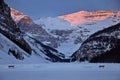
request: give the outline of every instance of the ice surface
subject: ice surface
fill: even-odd
[[[13,64],[0,65],[0,80],[120,80],[120,64],[98,64],[82,63],[50,63],[46,64],[24,64],[20,65],[19,63],[19,65]],[[7,67],[10,65],[14,65],[14,67],[12,68]],[[100,65],[104,65],[104,67],[99,67]]]

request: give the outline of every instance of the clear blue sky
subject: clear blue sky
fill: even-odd
[[[43,16],[55,16],[71,13],[82,10],[94,11],[99,10],[120,10],[120,0],[5,0],[6,3],[10,6],[28,15],[33,19],[36,19]]]

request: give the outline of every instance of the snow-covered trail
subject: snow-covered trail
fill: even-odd
[[[29,65],[25,64],[19,65],[18,64],[13,67],[15,68],[8,68],[8,65],[0,65],[0,80],[120,80],[120,64],[92,64],[86,63],[88,64],[76,63],[51,63],[47,64],[27,64]],[[105,65],[104,69],[103,67],[100,68],[99,66],[101,65]]]

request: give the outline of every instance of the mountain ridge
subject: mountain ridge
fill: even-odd
[[[119,55],[120,51],[119,49],[120,45],[120,35],[119,37],[120,31],[119,32],[120,28],[120,23],[117,24],[112,26],[111,26],[105,29],[99,31],[91,35],[88,39],[84,41],[78,50],[74,53],[72,57],[76,58],[74,57],[76,57],[78,61],[82,61],[86,60],[92,62],[118,62],[119,64],[120,60],[120,53]]]
[[[46,39],[42,41],[46,43],[46,44],[51,45],[51,42],[54,42],[56,46],[58,46],[57,50],[62,51],[62,50],[65,51],[66,49],[65,56],[66,54],[68,59],[72,53],[73,52],[88,38],[89,38],[90,35],[95,33],[96,32],[100,30],[102,30],[118,23],[119,23],[120,18],[119,15],[119,10],[118,12],[110,11],[104,11],[100,10],[102,11],[94,12],[81,11],[80,14],[82,14],[83,20],[83,21],[86,20],[84,24],[83,23],[77,24],[77,26],[70,25],[69,22],[59,17],[51,18],[53,17],[39,18],[41,19],[36,22],[36,21],[33,22],[34,25],[34,22],[39,26],[37,27],[40,27],[44,29],[43,32],[44,33],[45,31],[45,33],[47,32],[48,34],[54,36],[51,38],[44,38]],[[41,35],[42,37],[42,33],[39,34],[39,32],[31,35],[36,39],[40,39],[40,36],[38,36],[38,34]],[[26,19],[24,22],[24,17],[21,17],[21,20],[18,21],[22,24],[27,23],[27,25],[26,26],[30,24],[26,22]],[[34,27],[32,28],[29,27],[27,30],[33,29],[31,30],[35,31],[34,28],[36,26],[32,26]],[[45,41],[48,39],[50,41]],[[76,19],[75,16],[74,19]],[[25,25],[22,26],[25,27]],[[57,39],[55,40],[52,39]],[[33,44],[34,40],[32,43]],[[24,15],[23,13],[22,15]],[[100,21],[99,19],[100,17]],[[40,41],[42,40],[38,40]],[[69,45],[69,49],[68,47]],[[74,46],[74,50],[73,48]],[[81,18],[81,15],[80,16]],[[38,37],[35,37],[36,36]],[[71,52],[68,52],[69,51]]]
[[[58,17],[61,18],[69,22],[69,24],[70,22],[72,26],[79,25],[80,24],[89,23],[93,22],[100,21],[107,19],[111,17],[117,16],[118,18],[120,15],[120,10],[116,11],[110,10],[100,10],[96,11],[92,11],[94,12],[86,11],[80,11],[73,13],[60,16]]]
[[[27,21],[26,20],[30,19],[29,17],[26,19],[26,17],[21,17],[21,20],[18,22],[15,22],[11,16],[10,10],[11,11],[10,7],[5,3],[4,4],[4,0],[1,0],[0,7],[0,54],[0,63],[5,64],[13,64],[18,62],[19,63],[32,63],[49,62],[60,62],[64,60],[64,54],[61,53],[57,50],[46,45],[45,45],[34,36],[32,36],[36,33],[35,30],[36,27],[36,30],[40,30],[40,33],[38,34],[42,34],[40,36],[44,35],[44,33],[47,34],[44,29],[43,29],[39,26],[33,23],[32,24],[27,23]],[[30,29],[30,31],[26,32],[26,30],[22,28],[25,27],[27,28],[27,30],[31,27],[32,27],[33,29]],[[20,24],[19,22],[21,22],[22,25],[17,25]],[[14,13],[17,15],[19,14]],[[33,25],[35,26],[34,28],[33,27]],[[30,33],[33,32],[35,33]],[[36,61],[38,62],[33,62]]]
[[[90,14],[94,15],[92,14],[95,13],[94,14],[99,16],[101,14],[99,13],[107,14],[111,14],[106,16],[108,17],[110,16],[110,18],[106,19],[105,19],[106,17],[104,19],[102,18],[104,20],[99,21],[89,22],[90,23],[86,22],[85,24],[80,24],[73,27],[69,22],[63,19],[58,16],[59,17],[45,17],[38,19],[40,20],[30,21],[34,23],[31,24],[37,24],[37,28],[35,27],[36,25],[32,25],[26,22],[28,21],[24,19],[25,18],[21,16],[21,20],[19,20],[18,25],[22,26],[22,29],[26,28],[25,29],[24,31],[29,31],[35,35],[36,35],[37,38],[44,43],[45,43],[45,44],[57,49],[58,50],[63,52],[64,53],[69,54],[70,57],[71,54],[69,53],[72,53],[77,50],[76,49],[80,48],[77,46],[81,45],[82,42],[90,35],[99,30],[101,30],[105,28],[118,23],[119,21],[117,16],[114,16],[113,12],[115,11],[104,11],[100,10],[99,12],[98,10],[99,14],[96,13],[98,12],[94,12],[83,11],[79,12],[81,13],[86,16],[87,15],[86,14]],[[24,16],[26,16],[26,15],[22,13],[18,11],[12,11],[15,12],[19,14],[20,13]],[[68,50],[67,46],[71,47],[69,49],[71,50],[66,51],[67,48]],[[13,13],[13,18],[14,20],[14,16],[17,16],[17,15],[14,15]],[[38,27],[40,28],[41,26],[41,29],[38,29]],[[43,35],[41,34],[45,33],[45,35]],[[71,46],[75,46],[75,48],[74,48]],[[20,16],[18,14],[18,17]],[[89,17],[91,18],[90,15]],[[31,20],[30,17],[29,19]],[[43,36],[45,37],[40,37]],[[67,47],[65,48],[62,47]],[[72,51],[70,52],[67,51]],[[83,13],[87,13],[85,14]],[[97,17],[96,15],[95,17]],[[32,32],[31,30],[32,28]],[[42,35],[40,36],[38,35]],[[86,21],[86,18],[85,19]],[[71,45],[68,45],[69,44]]]

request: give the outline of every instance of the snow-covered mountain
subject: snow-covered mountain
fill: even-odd
[[[93,12],[83,11],[77,12],[72,14],[62,15],[64,16],[52,17],[44,17],[40,18],[37,20],[33,21],[26,15],[14,9],[11,9],[11,13],[12,17],[16,22],[20,28],[23,32],[31,33],[32,36],[39,41],[40,41],[45,44],[54,48],[55,48],[65,54],[66,57],[68,57],[72,55],[78,48],[79,50],[80,45],[92,34],[98,31],[108,27],[115,24],[119,23],[120,19],[120,11],[105,11],[101,10]],[[27,16],[27,20],[26,18]]]
[[[101,30],[110,26],[113,25],[117,24],[120,20],[119,13],[119,11],[102,11],[102,10],[94,12],[82,11],[75,13],[61,16],[55,17],[43,17],[39,19],[34,21],[34,23],[28,16],[20,12],[14,9],[11,9],[11,13],[12,17],[16,22],[20,28],[23,32],[27,31],[28,33],[32,33],[32,37],[33,36],[38,40],[47,45],[57,49],[58,50],[64,53],[66,56],[67,57],[71,56],[72,54],[73,53],[78,49],[82,42],[83,42],[92,34],[99,30]],[[26,17],[26,16],[27,16],[27,20]]]
[[[32,36],[33,36],[39,40],[40,41],[52,47],[54,47],[58,46],[57,41],[57,39],[46,31],[43,27],[45,26],[41,24],[39,25],[35,24],[30,17],[29,17],[21,12],[11,8],[11,14],[13,19],[19,27],[20,28],[22,32],[27,32],[32,34]]]
[[[2,0],[1,4],[0,7],[1,5],[0,10],[1,10],[0,15],[0,33],[7,37],[8,38],[15,43],[21,48],[28,53],[31,54],[31,48],[30,47],[23,38],[23,34],[22,33],[15,23],[12,19],[11,15],[10,14],[10,9],[7,4],[5,4],[3,0]]]
[[[4,3],[4,0],[1,0],[0,5],[0,54],[1,52],[0,57],[0,63],[4,63],[2,64],[9,63],[34,63],[47,62],[51,61],[54,62],[61,61],[59,62],[64,61],[65,55],[61,53],[56,50],[55,49],[45,45],[38,40],[37,40],[35,36],[32,35],[35,33],[26,32],[25,32],[23,28],[21,32],[21,30],[16,24],[13,20],[10,13],[10,9],[7,4]],[[45,30],[39,27],[38,29],[41,30],[39,29]],[[28,23],[27,23],[23,21],[26,24],[30,24]],[[26,17],[23,18],[26,19]],[[18,22],[17,18],[16,19]],[[19,19],[21,22],[20,18]],[[34,24],[33,22],[32,24]],[[31,31],[33,30],[29,30]],[[33,31],[34,32],[34,29]],[[42,37],[42,34],[41,35]]]
[[[12,8],[11,7],[11,12],[10,12],[12,17],[14,21],[18,23],[19,23],[23,18],[27,24],[32,24],[32,22],[33,24],[32,19],[30,19],[30,17],[26,15],[21,12],[19,12],[19,11]]]
[[[117,16],[120,17],[120,11],[118,11]]]
[[[81,11],[77,13],[70,14],[56,17],[47,17],[41,18],[35,21],[31,21],[33,20],[28,16],[16,10],[11,8],[11,9],[5,4],[3,0],[2,0],[0,6],[0,36],[1,40],[0,47],[0,52],[2,53],[0,56],[0,63],[3,63],[4,60],[6,60],[8,64],[14,62],[14,59],[19,59],[15,61],[19,62],[20,59],[24,62],[29,62],[29,63],[33,62],[35,63],[40,61],[41,62],[48,62],[50,61],[55,62],[60,61],[58,62],[70,61],[69,57],[72,55],[73,58],[79,60],[77,59],[81,59],[81,56],[86,58],[86,56],[82,55],[81,54],[81,47],[84,53],[85,46],[84,48],[84,43],[91,38],[90,34],[91,35],[96,32],[100,30],[106,30],[106,27],[109,31],[108,27],[112,25],[118,24],[120,21],[120,11],[99,11],[93,12]],[[94,57],[91,57],[92,53],[90,53],[87,57],[88,60],[90,60]],[[113,41],[108,47],[114,46],[114,43],[117,44]],[[78,49],[79,49],[75,54],[74,52]],[[98,40],[100,43],[102,38],[101,37],[100,41]],[[107,34],[108,35],[108,32],[104,32]],[[90,46],[93,45],[91,42]],[[99,34],[102,35],[102,34],[103,33]],[[94,48],[94,47],[95,46],[91,47]],[[112,31],[111,34],[113,33]],[[104,43],[107,44],[109,43]],[[106,48],[109,49],[111,48]],[[74,53],[73,55],[71,54]],[[77,57],[75,56],[78,55]],[[107,37],[108,40],[108,36]]]
[[[72,57],[74,58],[72,59],[78,59],[76,60],[82,61],[87,60],[91,62],[120,62],[120,49],[119,51],[120,47],[120,23],[117,24],[112,26],[105,29],[99,31],[90,36],[87,40],[84,41],[78,50],[74,53]]]
[[[99,10],[97,11],[91,12],[85,11],[81,11],[70,14],[66,14],[66,15],[59,16],[59,18],[61,18],[71,23],[71,25],[76,26],[74,25],[85,24],[87,23],[87,24],[99,21],[102,21],[112,17],[113,17],[117,16],[116,17],[120,16],[119,11],[108,10],[108,11],[103,10]]]
[[[120,19],[120,17],[118,15],[119,11],[116,12],[112,11],[98,11],[94,12],[80,11],[81,12],[66,15],[55,17],[47,17],[41,18],[35,21],[36,24],[40,25],[44,25],[43,27],[48,33],[57,38],[57,41],[58,47],[55,48],[63,52],[68,56],[72,55],[72,53],[74,53],[79,47],[84,40],[85,40],[92,34],[99,30],[101,30],[115,24],[119,23]]]
[[[71,26],[71,30],[69,26],[71,25],[66,21],[62,19],[58,18],[46,17],[45,19],[45,17],[37,21],[35,22],[37,23],[38,22],[41,24],[35,24],[33,21],[32,22],[30,18],[29,18],[32,23],[32,24],[27,23],[27,19],[26,21],[23,16],[27,16],[26,15],[16,10],[12,9],[11,10],[12,18],[16,20],[13,21],[17,21],[16,22],[22,31],[23,32],[31,33],[32,35],[33,36],[38,40],[47,45],[57,49],[58,50],[59,50],[64,53],[67,53],[68,57],[69,56],[77,49],[75,48],[79,48],[78,45],[74,45],[74,41],[71,42],[73,43],[69,44],[68,43],[67,45],[66,40],[69,40],[63,36],[68,36],[72,31],[73,28]],[[69,52],[67,49],[69,45],[71,49]],[[55,26],[60,26],[59,29]],[[74,47],[74,49],[72,46],[77,46],[78,47]],[[56,29],[57,31],[58,29],[57,33],[58,32],[56,35]],[[18,19],[17,17],[18,15]],[[76,41],[78,41],[77,39]],[[71,44],[73,45],[71,46]]]

